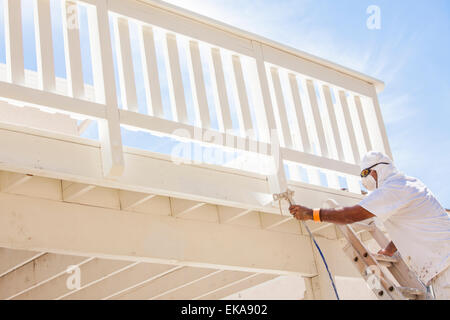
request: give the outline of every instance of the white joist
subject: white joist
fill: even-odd
[[[183,276],[188,281],[175,283],[175,285],[169,285],[164,287],[163,291],[155,295],[154,296],[153,292],[149,300],[179,300],[184,298],[189,299],[193,297],[192,292],[196,290],[200,286],[204,285],[205,281],[207,283],[218,281],[214,277],[228,271],[216,270],[212,270],[211,272],[207,272],[205,275],[198,277],[199,276],[194,276],[190,278],[184,274]],[[193,268],[189,268],[190,273],[198,273],[198,270],[194,270]],[[170,275],[171,277],[176,276],[176,272],[175,274]],[[236,273],[240,273],[242,272],[230,271]],[[170,282],[174,281],[173,279],[169,279]],[[168,280],[167,278],[162,280]]]
[[[289,221],[293,221],[294,220],[292,216],[287,216],[281,217],[281,216],[274,219],[270,219],[273,221],[263,223],[263,228],[267,230],[270,230],[283,224]]]
[[[168,300],[185,300],[197,299],[202,296],[221,290],[227,286],[231,285],[248,278],[254,275],[254,274],[246,272],[216,270],[218,271],[210,273],[208,275],[186,284],[181,287],[172,289],[151,299]]]
[[[276,275],[268,274],[257,274],[252,276],[223,287],[223,288],[216,291],[212,291],[206,295],[199,296],[193,299],[198,300],[216,300],[224,298],[233,294],[258,285],[265,282],[269,281],[277,277]]]
[[[290,72],[289,76],[290,90],[291,90],[296,116],[301,138],[304,153],[312,153],[311,143],[307,128],[308,128],[306,123],[304,111],[301,100],[299,92],[298,82],[296,76]]]
[[[128,19],[121,17],[117,17],[114,22],[114,26],[116,38],[115,40],[116,46],[118,72],[120,81],[121,96],[124,109],[134,112],[138,112],[138,104],[135,80],[135,75],[133,65],[129,30]]]
[[[366,119],[364,115],[364,112],[360,97],[358,96],[354,96],[355,107],[357,111],[359,122],[360,123],[363,135],[366,151],[368,151],[372,150],[372,146],[369,133]]]
[[[376,90],[374,86],[371,86],[371,91],[369,96],[372,102],[374,109],[378,126],[381,136],[383,143],[384,148],[384,152],[392,159],[393,159],[391,150],[387,136],[387,134],[380,107]]]
[[[11,272],[20,268],[26,264],[41,256],[46,253],[40,252],[31,251],[23,250],[13,250],[5,248],[0,248],[0,278]]]
[[[68,83],[68,95],[72,97],[80,99],[85,96],[83,73],[79,29],[79,10],[77,2],[67,0],[62,5],[62,17],[65,52],[66,71]]]
[[[245,84],[243,73],[241,60],[238,55],[232,55],[232,61],[235,80],[236,91],[238,104],[239,104],[238,117],[240,124],[240,129],[241,135],[246,135],[250,130],[254,130],[250,111],[249,102],[248,96]]]
[[[219,219],[220,223],[230,223],[248,214],[253,211],[250,209],[246,209],[236,208],[230,207],[220,206],[218,207],[219,215]]]
[[[232,121],[231,117],[230,106],[228,98],[226,85],[220,48],[211,48],[211,57],[212,58],[208,59],[210,66],[210,70],[212,81],[212,85],[213,89],[216,112],[219,126],[219,130],[226,132],[233,129]]]
[[[21,1],[13,0],[8,0],[4,1],[3,0],[5,16],[5,43],[6,55],[7,75],[7,79],[14,84],[23,85],[25,80],[23,44],[22,21]]]
[[[308,79],[306,82],[306,86],[309,100],[315,124],[317,136],[318,136],[321,153],[322,156],[328,158],[330,157],[328,148],[325,136],[325,133],[318,102],[314,84],[312,80]]]
[[[209,111],[205,85],[205,81],[203,73],[201,57],[200,58],[199,42],[192,40],[189,41],[188,58],[188,63],[191,87],[193,97],[194,111],[196,115],[196,126],[203,128],[210,129],[211,127],[211,121]]]
[[[31,262],[24,265],[20,268],[0,278],[0,299],[12,299],[21,295],[33,289],[66,273],[68,267],[74,265],[80,265],[94,259],[78,256],[63,255],[48,253],[37,258]]]
[[[248,228],[244,233],[241,228],[235,226],[185,219],[177,219],[169,216],[149,215],[70,203],[1,193],[2,211],[0,215],[0,246],[30,250],[47,250],[53,252],[96,256],[100,258],[152,262],[239,271],[310,275],[315,274],[315,267],[312,260],[311,244],[308,238],[297,234],[281,233]],[[18,225],[24,231],[19,234],[16,230]],[[128,230],[134,230],[131,238]],[[57,228],[48,228],[54,224]]]
[[[171,106],[173,120],[178,122],[187,124],[189,121],[187,113],[187,109],[182,78],[179,56],[176,34],[168,33],[166,35],[166,46],[164,46],[164,50],[167,64],[167,73]]]
[[[199,202],[188,200],[173,198],[175,199],[171,199],[172,215],[175,217],[180,217],[194,211],[199,208],[200,208],[207,204],[203,202]]]
[[[272,76],[272,78],[274,89],[276,101],[278,107],[278,111],[280,119],[281,129],[284,141],[285,148],[293,148],[293,143],[291,135],[286,107],[284,100],[278,69],[272,66],[270,69]]]
[[[358,147],[356,139],[355,130],[352,121],[346,94],[343,90],[339,90],[338,95],[339,93],[339,98],[343,113],[347,130],[351,148],[353,153],[353,160],[355,164],[359,164],[360,160],[360,156]]]
[[[33,175],[29,174],[15,173],[2,171],[4,172],[0,172],[0,191],[3,192],[13,192],[15,188],[19,187],[20,186],[33,178]]]
[[[143,193],[124,191],[126,190],[120,190],[120,200],[121,210],[125,210],[126,211],[131,210],[136,207],[155,197],[157,195]]]
[[[100,281],[72,293],[61,298],[63,300],[104,300],[109,299],[140,286],[145,283],[149,282],[170,272],[175,268],[172,266],[159,264],[139,263],[133,263],[127,268],[125,268],[121,271],[103,279]]]
[[[167,291],[181,286],[187,283],[196,281],[216,272],[216,269],[202,268],[197,268],[185,267],[167,274],[136,289],[113,299],[124,299],[128,300],[131,299],[136,300],[149,299]]]
[[[276,133],[276,125],[271,98],[270,95],[269,86],[264,57],[260,43],[256,41],[252,41],[254,52],[254,59],[256,69],[253,73],[254,68],[250,68],[250,74],[253,76],[250,82],[250,86],[253,92],[253,101],[256,106],[255,109],[255,115],[257,119],[259,137],[262,141],[271,142],[272,135]]]
[[[124,162],[121,130],[119,120],[118,107],[114,72],[113,67],[113,61],[109,23],[109,17],[107,7],[107,1],[103,0],[96,1],[96,6],[88,9],[89,36],[90,40],[93,71],[93,76],[95,91],[96,101],[102,104],[106,104],[106,108],[103,108],[104,116],[104,120],[98,121],[99,132],[99,136],[101,144],[101,161],[104,175],[109,177],[119,176],[123,173],[124,167]]]
[[[231,271],[224,271],[214,277],[214,281],[207,282],[203,284],[197,288],[190,288],[191,290],[187,296],[190,297],[186,299],[199,300],[206,296],[219,292],[233,286],[246,281],[258,275],[254,273],[247,273]],[[177,295],[176,297],[181,295]]]
[[[40,83],[40,88],[46,91],[53,92],[56,90],[56,85],[54,61],[52,31],[50,5],[50,0],[34,0],[34,17],[36,25],[36,53],[37,67],[41,84]]]
[[[63,181],[63,200],[66,201],[73,201],[77,198],[82,196],[95,188],[95,186],[93,185],[88,185],[84,184],[67,182]]]
[[[322,85],[323,94],[327,108],[330,119],[332,131],[337,152],[338,158],[341,161],[345,161],[345,159],[342,142],[338,126],[336,115],[335,107],[332,100],[330,87],[327,85]]]
[[[124,261],[120,261],[101,259],[93,259],[85,263],[84,263],[79,266],[80,283],[80,289],[86,288],[104,279],[129,266],[134,262]],[[14,298],[16,299],[25,300],[48,300],[52,299],[59,300],[77,291],[77,288],[68,288],[67,283],[74,274],[73,270],[68,270],[72,272],[65,272],[57,277],[38,286]]]
[[[143,66],[143,73],[147,104],[147,113],[150,115],[162,118],[164,117],[164,113],[162,101],[161,89],[156,54],[154,35],[152,27],[147,25],[143,25],[140,30],[141,44],[141,54]]]

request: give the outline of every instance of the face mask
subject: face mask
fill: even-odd
[[[363,178],[362,179],[362,183],[365,188],[370,191],[375,190],[376,188],[376,180],[372,177],[374,176],[368,175],[367,177]]]

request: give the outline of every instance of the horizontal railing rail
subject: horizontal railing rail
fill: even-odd
[[[341,188],[339,177],[345,178],[350,192],[361,193],[358,180],[359,162],[365,151],[376,149],[391,154],[378,101],[376,88],[380,82],[354,72],[346,72],[345,68],[288,50],[258,37],[207,19],[203,21],[187,12],[158,2],[131,0],[74,0],[60,1],[59,12],[55,12],[55,6],[52,0],[35,0],[33,8],[37,70],[37,79],[32,86],[26,80],[22,20],[22,0],[4,0],[6,64],[4,81],[0,82],[0,98],[13,103],[27,104],[70,114],[78,118],[97,119],[105,176],[120,176],[124,166],[121,128],[130,128],[219,147],[270,155],[274,153],[274,141],[280,142],[280,160],[287,166],[290,179],[299,179],[299,167],[306,168],[309,182],[321,184],[320,172],[326,175],[328,187]],[[57,79],[55,72],[54,40],[55,16],[61,17],[67,88],[64,94],[57,90]],[[88,36],[93,93],[88,94],[83,66],[86,58],[81,49],[82,37],[79,26],[84,23]]]

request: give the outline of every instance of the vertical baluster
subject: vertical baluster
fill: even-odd
[[[350,144],[352,149],[354,161],[355,164],[359,164],[360,160],[360,156],[356,139],[355,131],[352,122],[346,95],[344,91],[340,90],[339,91],[339,97],[347,129],[348,135],[350,140]]]
[[[304,112],[299,92],[298,84],[296,76],[293,74],[289,74],[289,79],[291,92],[295,109],[298,125],[302,141],[303,151],[307,153],[311,153],[311,145],[306,123],[305,118]]]
[[[277,104],[280,117],[280,121],[285,145],[288,148],[293,148],[293,143],[290,130],[287,113],[280,81],[279,74],[277,69],[271,66],[271,71],[274,88],[275,96]]]
[[[383,143],[384,150],[383,150],[392,160],[392,154],[387,136],[385,127],[379,103],[378,98],[375,87],[373,85],[372,88],[372,93],[370,96],[371,101],[372,101],[378,125],[379,133],[381,136]]]
[[[362,106],[360,97],[358,96],[354,96],[354,101],[361,127],[365,144],[366,150],[367,151],[368,151],[372,150],[372,146],[366,120],[364,115],[364,111]]]
[[[258,41],[252,41],[253,48],[256,67],[256,74],[253,69],[249,72],[252,76],[252,81],[249,82],[253,92],[253,100],[255,105],[258,106],[255,110],[255,114],[258,122],[258,130],[260,135],[260,139],[263,141],[270,142],[272,131],[276,132],[276,126],[270,94],[265,63],[261,45]]]
[[[35,10],[35,22],[37,23],[36,32],[37,33],[36,40],[37,67],[40,80],[40,88],[45,91],[54,92],[56,88],[56,83],[54,65],[53,45],[52,36],[50,4],[50,0],[34,0]]]
[[[321,155],[325,157],[329,157],[329,153],[326,141],[325,136],[322,119],[320,113],[318,102],[313,81],[308,79],[306,81],[306,85],[309,99],[314,119],[320,147],[321,151]]]
[[[198,42],[190,39],[189,44],[189,58],[188,56],[189,73],[191,81],[191,87],[193,96],[194,108],[196,114],[197,122],[197,126],[202,128],[211,129],[211,123],[206,93],[205,84]]]
[[[330,119],[333,134],[338,156],[339,161],[345,161],[344,153],[341,139],[339,131],[337,122],[335,109],[332,101],[330,88],[326,85],[323,85],[323,92],[325,101]]]
[[[236,87],[240,108],[240,112],[238,112],[238,116],[240,121],[241,133],[244,134],[251,132],[254,130],[251,117],[247,92],[245,86],[240,58],[239,56],[233,54],[232,59],[233,67],[235,78]],[[254,137],[254,135],[251,136]]]
[[[118,17],[114,23],[114,27],[116,36],[116,47],[118,71],[121,85],[121,97],[124,108],[130,111],[138,112],[138,105],[135,80],[135,75],[133,67],[128,21],[126,18]]]
[[[151,26],[143,25],[140,33],[141,39],[141,55],[143,63],[143,68],[144,84],[146,93],[147,107],[147,113],[150,115],[162,118],[164,117],[164,112],[162,102],[161,90],[158,69],[153,30]]]
[[[228,99],[224,73],[220,50],[221,49],[215,48],[211,48],[211,52],[210,67],[212,78],[214,95],[215,101],[216,113],[218,118],[219,128],[222,131],[226,132],[233,129],[230,111],[230,107]]]
[[[124,161],[122,141],[117,101],[115,80],[113,67],[113,60],[107,6],[107,0],[98,0],[96,6],[88,8],[88,12],[89,34],[92,58],[93,76],[96,100],[98,103],[105,104],[106,118],[98,121],[101,146],[102,163],[103,171],[105,176],[118,176],[122,174],[124,167]]]
[[[6,54],[7,76],[8,80],[14,84],[23,85],[25,80],[24,67],[23,42],[22,29],[21,1],[15,0],[4,0],[5,8],[5,36]]]
[[[166,38],[166,45],[165,49],[166,59],[168,62],[168,68],[167,68],[169,83],[169,88],[171,104],[172,113],[174,120],[180,122],[185,123],[189,123],[188,119],[186,103],[183,86],[180,65],[178,49],[177,42],[175,34],[167,33]]]
[[[80,41],[78,19],[78,6],[76,2],[72,1],[67,1],[62,5],[63,19],[62,17],[65,49],[66,72],[68,84],[68,95],[77,98],[83,98],[85,94],[84,89],[84,83],[82,69],[82,63]]]

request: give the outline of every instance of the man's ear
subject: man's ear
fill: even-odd
[[[378,179],[376,170],[372,170],[371,174],[375,180],[377,184],[377,189],[378,187]]]

